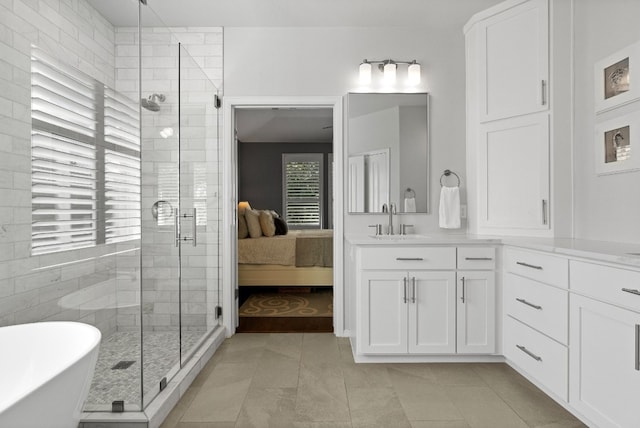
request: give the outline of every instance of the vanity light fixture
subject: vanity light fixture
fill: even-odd
[[[408,64],[407,73],[408,78],[407,81],[409,85],[416,85],[420,83],[421,77],[421,65],[416,60],[408,61],[398,61],[390,59],[382,60],[370,60],[364,59],[359,68],[360,83],[364,85],[370,84],[372,80],[372,64],[377,64],[379,70],[383,72],[383,79],[386,84],[391,84],[395,83],[397,75],[397,64]]]
[[[372,68],[371,63],[369,63],[366,59],[360,64],[359,69],[359,78],[361,83],[367,85],[371,83],[371,70]]]

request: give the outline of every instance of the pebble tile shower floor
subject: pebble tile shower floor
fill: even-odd
[[[133,410],[139,408],[140,398],[140,332],[117,332],[102,341],[94,376],[88,398],[85,405],[85,411],[109,411],[113,400],[124,400],[126,410]],[[144,389],[145,393],[159,388],[159,381],[177,364],[179,352],[179,335],[178,331],[168,332],[162,332],[152,331],[144,333]],[[182,335],[183,349],[190,350],[204,334],[204,331],[183,331]],[[125,369],[112,369],[115,365],[124,361],[135,361]]]
[[[583,424],[506,364],[500,363],[469,364],[464,363],[410,364],[354,364],[349,340],[322,333],[262,334],[237,334],[224,342],[173,409],[161,428],[247,428],[262,427],[285,428],[483,428],[582,428]]]

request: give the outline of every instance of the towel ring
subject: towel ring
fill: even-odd
[[[457,179],[458,183],[458,187],[460,186],[461,182],[460,177],[454,172],[448,169],[444,171],[440,178],[440,183],[441,187],[444,187],[444,185],[442,181],[445,176],[447,176],[454,175]]]
[[[411,188],[407,188],[404,192],[404,198],[415,198],[416,195],[414,190]]]

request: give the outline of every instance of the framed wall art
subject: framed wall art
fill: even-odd
[[[595,152],[596,170],[597,174],[609,174],[640,170],[640,112],[635,112],[630,114],[625,115],[609,120],[597,124],[595,134]]]
[[[595,110],[597,114],[631,102],[640,98],[640,41],[623,49],[599,61],[595,65],[594,73],[595,83]]]

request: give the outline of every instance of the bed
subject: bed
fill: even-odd
[[[291,231],[286,235],[279,235],[271,237],[250,238],[238,240],[238,280],[239,286],[277,286],[298,287],[333,286],[333,230],[315,230],[299,230]]]

